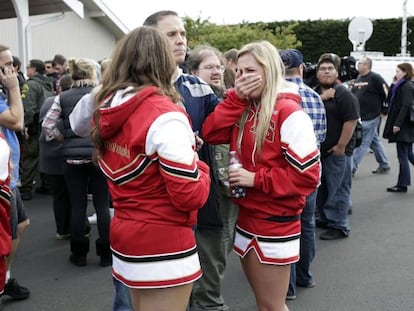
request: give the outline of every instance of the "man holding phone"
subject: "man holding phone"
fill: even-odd
[[[28,226],[30,222],[25,213],[25,209],[21,200],[19,190],[17,186],[19,179],[20,146],[15,131],[22,131],[24,124],[24,112],[17,75],[14,71],[12,54],[9,48],[0,43],[0,83],[5,91],[5,99],[0,96],[0,129],[4,136],[11,150],[11,159],[10,188],[12,193],[11,200],[10,222],[12,234],[12,246],[10,254],[6,258],[7,271],[6,274],[6,283],[3,294],[12,297],[13,299],[20,300],[28,298],[31,292],[28,289],[19,285],[15,279],[10,276],[11,265],[24,231]]]

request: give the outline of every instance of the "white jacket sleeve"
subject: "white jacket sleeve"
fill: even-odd
[[[79,101],[69,116],[70,125],[75,134],[82,137],[90,136],[91,125],[91,121],[93,114],[93,97],[91,93],[90,93],[83,96]]]

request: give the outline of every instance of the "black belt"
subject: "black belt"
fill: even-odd
[[[268,221],[279,222],[290,222],[295,221],[300,219],[300,215],[295,215],[293,216],[272,216],[264,219]]]

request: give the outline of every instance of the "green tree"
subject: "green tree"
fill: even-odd
[[[202,44],[208,44],[217,48],[223,52],[232,48],[239,48],[248,43],[260,40],[267,40],[273,44],[278,48],[283,49],[289,47],[300,48],[301,42],[297,40],[294,30],[297,25],[293,23],[285,26],[277,26],[272,29],[265,23],[257,23],[253,24],[245,23],[234,25],[217,25],[207,20],[201,20],[200,18],[193,20],[186,16],[184,19],[187,32],[188,46],[192,48],[197,45]]]
[[[316,62],[321,54],[327,52],[331,52],[341,56],[349,56],[350,51],[352,51],[352,44],[348,38],[348,28],[349,20],[345,21],[331,20],[309,21],[300,22],[294,31],[302,43],[302,52],[306,61],[312,62]]]
[[[188,46],[191,48],[199,44],[209,44],[223,51],[233,48],[238,48],[247,43],[259,40],[268,40],[280,49],[297,48],[303,53],[305,62],[315,63],[321,54],[327,52],[335,53],[342,57],[349,56],[353,49],[352,43],[348,40],[348,27],[351,19],[335,20],[320,20],[269,22],[271,23],[249,23],[245,22],[235,25],[217,25],[207,20],[196,19],[196,20],[186,17],[185,22],[188,33]],[[367,41],[365,45],[365,51],[376,51],[383,52],[385,56],[392,56],[401,52],[401,30],[402,18],[373,20],[373,34]],[[407,52],[411,54],[414,48],[411,44],[414,40],[414,33],[410,30],[414,22],[414,17],[407,17]]]

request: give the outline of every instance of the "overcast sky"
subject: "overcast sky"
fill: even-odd
[[[361,16],[371,19],[396,18],[403,16],[403,3],[407,2],[407,16],[412,16],[414,12],[414,0],[397,0],[389,2],[368,0],[290,0],[286,1],[256,0],[251,1],[239,0],[150,0],[146,1],[128,0],[102,0],[118,17],[128,28],[132,29],[141,25],[147,16],[159,10],[174,10],[181,16],[188,16],[194,20],[199,17],[203,20],[208,19],[215,24],[229,24],[240,23],[244,21],[253,22],[261,21],[265,22],[295,20],[342,19],[346,19]]]

